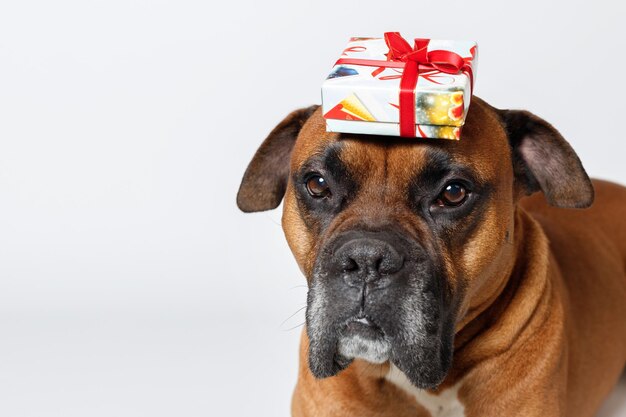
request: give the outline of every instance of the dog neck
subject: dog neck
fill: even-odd
[[[519,338],[520,334],[538,312],[537,306],[549,296],[551,285],[548,279],[549,257],[548,240],[538,222],[534,219],[522,207],[517,207],[515,214],[514,240],[511,260],[501,268],[501,275],[492,278],[495,284],[492,292],[478,304],[470,308],[457,327],[453,365],[451,371],[443,385],[447,386],[460,378],[472,367],[482,361],[508,350]]]

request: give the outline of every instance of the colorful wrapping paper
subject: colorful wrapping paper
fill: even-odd
[[[397,33],[385,33],[385,38],[351,38],[346,48],[322,86],[323,113],[326,120],[328,131],[349,133],[451,139],[459,139],[469,106],[476,74],[477,47],[475,42],[416,39],[413,47]]]

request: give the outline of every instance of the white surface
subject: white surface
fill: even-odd
[[[348,38],[353,35],[378,35],[389,29],[408,35],[478,40],[481,57],[476,93],[496,106],[528,108],[555,124],[575,146],[590,174],[626,183],[625,140],[622,125],[626,84],[620,81],[624,74],[602,73],[599,63],[623,70],[626,33],[620,1],[444,2],[402,2],[405,10],[397,13],[387,2],[290,2],[127,1],[19,1],[0,3],[0,415],[5,416],[286,416],[296,373],[298,330],[285,331],[301,322],[302,312],[281,326],[281,322],[305,303],[304,282],[281,235],[278,212],[247,216],[235,210],[235,194],[247,162],[266,133],[293,108],[320,102],[319,86]],[[620,396],[603,416],[626,416],[626,387],[622,386]]]

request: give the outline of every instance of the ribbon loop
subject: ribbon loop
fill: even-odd
[[[413,50],[408,42],[401,36],[399,32],[386,32],[384,35],[385,41],[389,49],[388,58],[389,60],[402,61],[402,57],[404,56]]]
[[[435,50],[428,53],[428,60],[430,64],[437,69],[442,72],[453,74],[460,72],[465,64],[465,60],[459,55],[453,52],[444,50]]]

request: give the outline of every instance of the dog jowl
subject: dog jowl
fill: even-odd
[[[324,122],[316,106],[293,112],[271,132],[247,168],[238,196],[238,205],[246,213],[276,208],[284,198],[283,226],[289,244],[309,284],[306,319],[306,329],[309,341],[308,361],[311,372],[318,378],[334,376],[358,357],[373,363],[392,362],[416,387],[431,388],[441,384],[452,364],[455,332],[474,311],[488,302],[502,285],[513,267],[514,203],[521,196],[541,189],[556,206],[586,206],[593,197],[591,185],[575,154],[550,125],[527,113],[502,111],[498,113],[477,99],[479,117],[468,117],[462,141],[406,139],[325,133]],[[548,159],[568,172],[568,182],[549,177]]]

